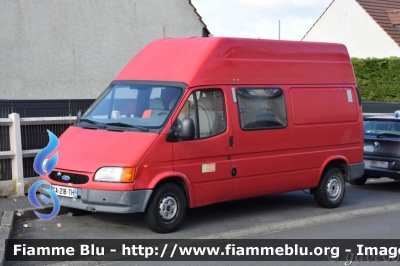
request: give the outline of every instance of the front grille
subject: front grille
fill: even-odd
[[[55,171],[51,172],[49,176],[50,178],[51,179],[58,182],[76,184],[84,184],[88,182],[89,178],[89,177],[85,175],[75,174],[63,172],[62,172]],[[69,180],[64,180],[62,177],[64,176],[68,176],[69,178]]]

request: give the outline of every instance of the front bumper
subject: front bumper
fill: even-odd
[[[76,188],[77,190],[77,198],[58,196],[61,206],[84,210],[91,211],[118,213],[131,213],[144,212],[148,202],[152,193],[152,190],[123,191],[93,190]],[[44,195],[49,196],[49,194],[43,188],[39,188],[39,192]]]

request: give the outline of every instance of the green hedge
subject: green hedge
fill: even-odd
[[[354,69],[357,83],[360,90],[362,101],[389,102],[400,102],[400,58],[395,57],[381,59],[373,58],[362,59],[358,58],[351,58]]]

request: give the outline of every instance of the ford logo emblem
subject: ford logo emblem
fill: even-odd
[[[63,175],[61,178],[63,179],[61,180],[68,181],[70,180],[70,177],[66,175]]]

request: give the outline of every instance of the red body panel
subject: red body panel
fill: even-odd
[[[85,184],[74,184],[72,187],[96,189],[119,190],[133,190],[133,183],[120,183],[98,182],[93,182],[94,174],[99,168],[107,166],[137,166],[142,158],[148,151],[153,143],[160,135],[152,133],[130,132],[119,132],[103,130],[86,129],[72,126],[60,137],[60,143],[57,149],[59,155],[57,165],[54,171],[66,171],[71,173],[82,174],[89,176],[89,182]],[[57,182],[46,177],[45,179],[54,184],[58,185],[65,186],[65,183]]]
[[[93,172],[97,171],[99,167],[108,166],[136,166],[149,149],[154,142],[159,136],[158,134],[135,132],[117,132],[113,131],[85,129],[78,127],[70,127],[60,138],[60,143],[58,148],[59,154],[59,160],[57,164],[57,169],[74,170],[78,170],[84,172]]]
[[[146,132],[114,132],[71,127],[60,139],[59,162],[55,171],[62,169],[78,173],[88,173],[91,182],[75,187],[112,190],[153,189],[161,181],[168,178],[182,179],[191,207],[202,206],[210,203],[254,196],[316,187],[326,164],[334,160],[341,160],[346,164],[361,163],[363,159],[363,139],[361,106],[358,101],[353,70],[346,46],[337,44],[222,38],[183,38],[179,39],[161,39],[150,44],[137,54],[117,76],[114,80],[160,82],[165,81],[184,82],[188,87],[167,124],[159,134]],[[208,138],[189,141],[167,142],[166,136],[192,90],[218,88],[224,93],[226,108],[227,128],[223,133]],[[280,88],[283,92],[286,108],[287,125],[282,128],[263,130],[244,130],[240,127],[238,104],[232,92],[242,88]],[[92,181],[94,174],[102,166],[114,166],[137,167],[135,182],[123,184]],[[202,167],[211,164],[216,166],[215,171],[204,172]],[[233,167],[238,171],[233,175]]]
[[[355,84],[353,69],[346,47],[338,44],[301,42],[230,38],[184,38],[172,39],[166,38],[152,42],[136,55],[117,76],[114,80],[144,80],[177,81],[184,82],[191,87],[195,86],[215,84],[337,84]]]

